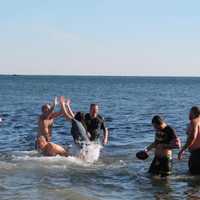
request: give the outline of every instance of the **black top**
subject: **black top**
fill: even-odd
[[[87,128],[85,122],[85,113],[81,112],[78,112],[76,113],[74,118],[80,122],[81,122],[85,129],[87,130]]]
[[[100,129],[104,130],[104,132],[106,128],[105,125],[104,119],[99,115],[95,118],[92,118],[88,112],[85,116],[85,122],[87,129],[87,130],[91,135],[91,136],[90,140],[93,141],[99,138],[100,134]]]
[[[169,126],[167,125],[163,130],[159,131],[156,132],[155,139],[155,143],[158,144],[168,144],[166,145],[170,144],[171,140],[177,137],[176,134],[175,130]]]

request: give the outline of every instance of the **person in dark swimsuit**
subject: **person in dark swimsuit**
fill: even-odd
[[[176,134],[175,130],[165,123],[163,119],[159,116],[154,116],[152,120],[152,124],[156,132],[154,142],[151,144],[146,148],[146,152],[150,151],[153,148],[155,148],[155,156],[151,164],[149,169],[149,173],[156,175],[166,176],[170,174],[171,174],[172,166],[172,149],[176,148],[180,148],[180,141]]]
[[[62,111],[67,121],[71,122],[72,127],[71,128],[71,134],[74,140],[74,143],[78,145],[81,149],[83,146],[83,144],[89,144],[90,142],[84,123],[84,114],[80,112],[75,115],[71,109],[70,105],[70,101],[68,98],[65,102],[65,99],[62,95],[60,99],[61,107]]]
[[[85,116],[85,122],[87,129],[87,133],[88,131],[90,141],[98,141],[100,136],[100,131],[103,130],[103,142],[101,143],[105,144],[103,145],[108,144],[108,130],[105,125],[105,122],[102,116],[98,114],[99,112],[99,106],[96,104],[91,104],[90,107],[90,113],[87,113]]]

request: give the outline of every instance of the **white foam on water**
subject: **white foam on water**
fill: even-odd
[[[93,163],[98,160],[100,156],[100,152],[103,147],[99,144],[92,143],[88,145],[85,145],[83,148],[83,149],[80,150],[80,156],[83,156],[83,158],[86,162],[91,163]]]
[[[69,165],[72,164],[78,165],[85,166],[87,165],[87,162],[84,161],[79,158],[71,156],[66,157],[60,156],[47,157],[45,156],[27,156],[29,155],[23,156],[17,156],[13,155],[13,161],[16,162],[21,163],[26,162],[27,164],[26,166],[28,167],[29,163],[31,166],[40,165],[44,167],[51,168],[67,168],[65,167]]]
[[[43,156],[36,151],[17,151],[13,152],[11,158],[12,158],[12,162],[18,162],[16,163],[24,162],[28,161],[27,165],[29,164],[33,165],[36,164],[41,164],[48,167],[48,163],[52,168],[52,165],[64,168],[68,165],[71,164],[79,165],[83,166],[87,166],[92,164],[98,160],[100,155],[100,150],[102,149],[102,145],[96,144],[91,143],[90,145],[84,146],[84,148],[80,150],[74,146],[74,148],[72,152],[72,155],[67,157],[59,156],[55,156],[51,157]]]
[[[23,156],[27,156],[32,157],[41,155],[37,152],[39,151],[33,150],[31,151],[14,151],[12,155],[14,156],[18,156],[22,157]]]
[[[9,163],[4,161],[0,161],[0,170],[11,170],[15,168],[16,166],[17,165],[13,163]]]

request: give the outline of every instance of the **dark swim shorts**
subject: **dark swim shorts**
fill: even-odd
[[[167,176],[171,174],[172,166],[172,159],[171,159],[167,157],[162,157],[160,158],[155,156],[151,164],[148,172],[152,174],[152,175],[156,175]]]
[[[189,164],[189,170],[191,174],[198,174],[199,176],[200,172],[200,149],[195,150],[191,151],[191,153],[189,159],[188,166]]]

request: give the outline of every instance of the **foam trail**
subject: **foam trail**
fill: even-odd
[[[84,166],[85,165],[91,164],[98,160],[100,155],[100,150],[101,152],[102,147],[100,144],[92,143],[89,145],[84,145],[84,146],[81,150],[75,145],[74,144],[70,150],[71,154],[72,152],[71,156],[66,157],[58,156],[48,157],[42,156],[36,151],[14,151],[11,157],[13,161],[32,161],[35,163],[41,162],[40,163],[46,162],[50,163],[55,164],[58,162],[61,164],[66,164],[66,161],[70,163]]]
[[[98,160],[100,155],[100,150],[101,152],[102,146],[99,144],[90,143],[92,144],[85,146],[84,147],[80,152],[81,155],[83,155],[85,161],[91,163],[92,163]]]

